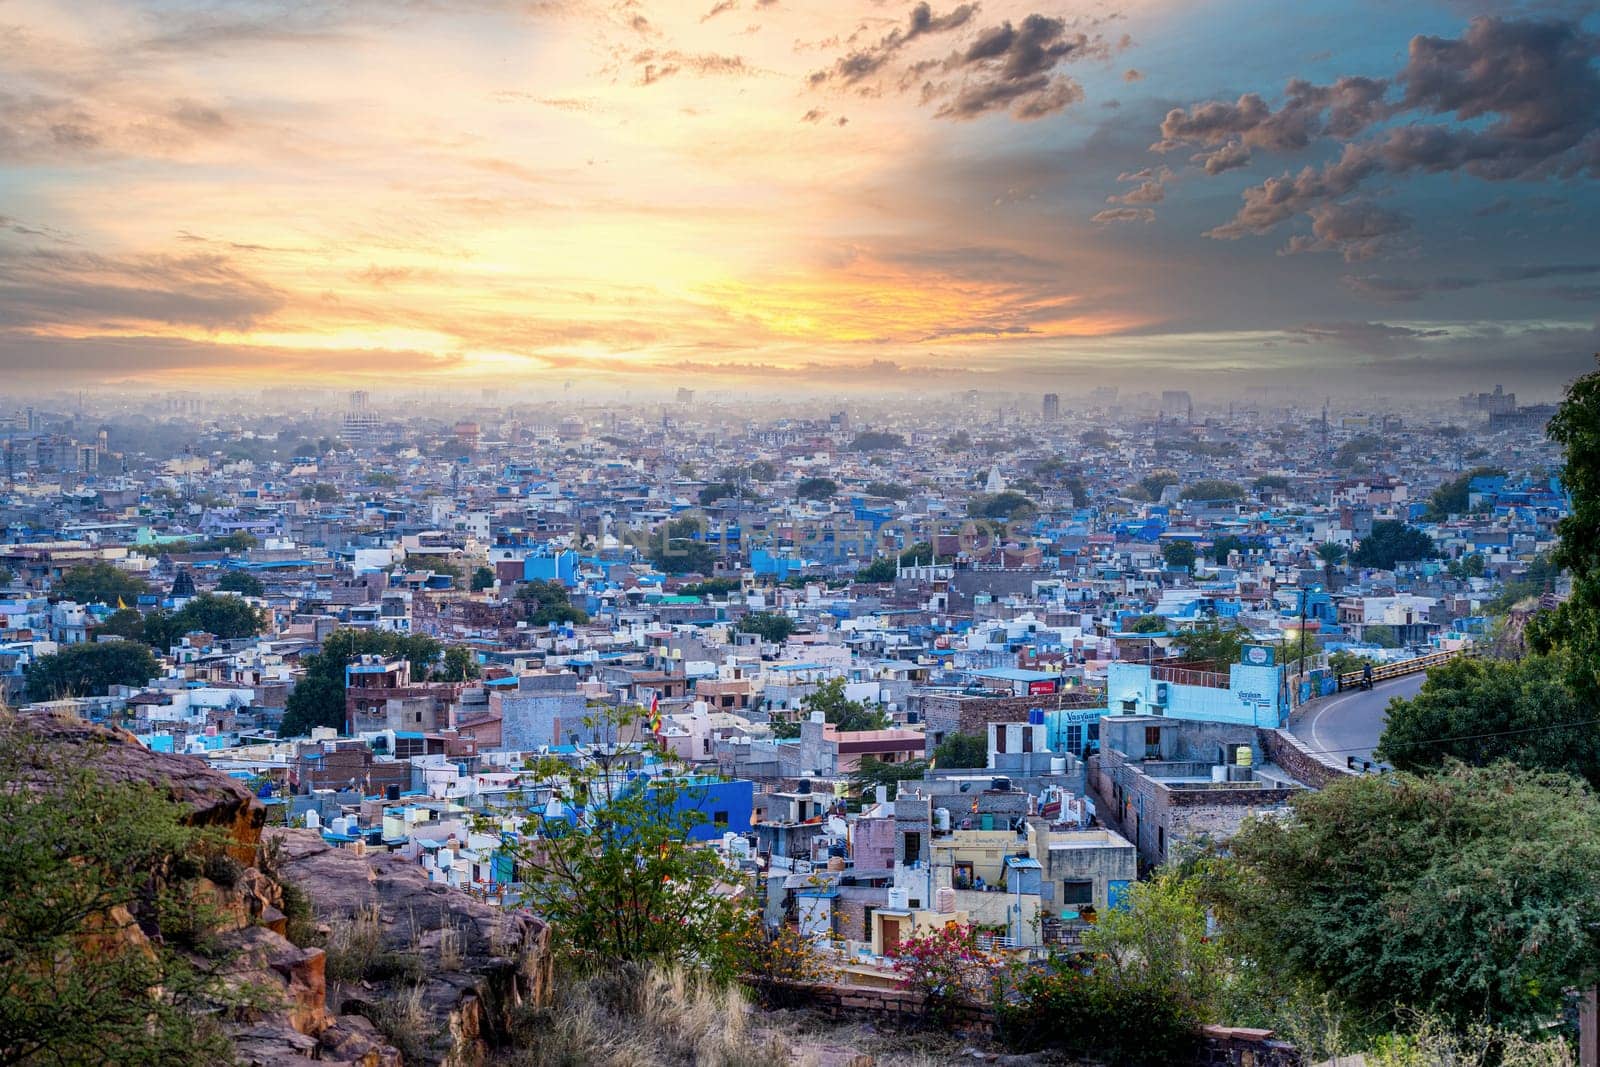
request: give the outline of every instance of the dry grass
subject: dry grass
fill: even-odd
[[[332,922],[325,947],[327,978],[339,981],[360,981],[368,975],[383,952],[383,938],[379,909],[374,905],[362,909],[353,917]]]
[[[440,928],[440,936],[438,948],[438,966],[441,971],[450,972],[460,971],[465,959],[465,945],[463,933],[460,927],[453,922],[449,922]]]
[[[518,1050],[505,1061],[509,1067],[740,1067],[772,1067],[793,1062],[788,1047],[770,1036],[763,1040],[749,1032],[750,1007],[742,991],[734,987],[721,988],[678,969],[630,970],[557,982],[556,1002],[548,1009],[528,1013],[518,1031]]]

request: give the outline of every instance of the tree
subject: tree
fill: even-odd
[[[1162,547],[1162,557],[1169,568],[1188,570],[1192,568],[1198,556],[1197,550],[1194,544],[1188,541],[1170,541]]]
[[[1392,571],[1397,564],[1435,558],[1438,554],[1432,539],[1425,533],[1403,522],[1395,520],[1382,520],[1373,523],[1370,533],[1361,539],[1349,560],[1360,566]]]
[[[463,682],[480,677],[481,671],[474,652],[466,646],[457,645],[446,648],[441,666],[435,673],[436,680],[448,682]]]
[[[487,566],[480,566],[474,570],[470,580],[470,590],[475,592],[493,588],[496,579],[495,572]]]
[[[1472,481],[1481,477],[1505,477],[1507,473],[1504,469],[1496,467],[1478,467],[1442,484],[1431,494],[1425,517],[1428,521],[1435,522],[1443,521],[1451,516],[1468,513],[1470,504],[1470,486]]]
[[[895,560],[887,557],[879,557],[866,566],[858,570],[854,579],[859,582],[876,583],[885,583],[894,581],[897,575],[897,568]]]
[[[864,801],[875,794],[876,787],[880,785],[889,786],[888,793],[891,800],[897,796],[899,783],[907,781],[921,781],[928,765],[922,760],[908,760],[900,762],[886,762],[874,756],[862,757],[857,768],[849,777],[852,792]]]
[[[1292,483],[1289,478],[1279,475],[1263,475],[1255,479],[1252,486],[1257,493],[1270,492],[1284,493],[1288,491]]]
[[[1225,562],[1233,552],[1238,552],[1241,556],[1248,553],[1249,547],[1241,538],[1235,535],[1229,534],[1216,538],[1213,542],[1207,554],[1211,559],[1219,563]]]
[[[1459,579],[1468,579],[1482,577],[1486,569],[1485,559],[1481,553],[1474,552],[1463,556],[1449,564],[1449,571],[1452,576]]]
[[[159,673],[159,664],[147,646],[130,641],[108,641],[67,646],[56,653],[38,658],[25,669],[24,691],[29,701],[45,701],[77,696],[102,695],[113,685],[142,686]]]
[[[187,629],[179,620],[178,614],[164,609],[159,609],[144,615],[140,639],[152,648],[164,654],[180,642]]]
[[[934,759],[936,765],[943,769],[984,768],[988,766],[988,744],[984,734],[955,732],[947,735],[935,748]]]
[[[905,486],[895,483],[877,481],[866,484],[865,491],[869,496],[880,497],[903,502],[909,495],[909,491]]]
[[[299,494],[301,500],[310,500],[322,503],[332,503],[342,499],[342,495],[336,486],[328,483],[315,483],[317,484],[303,486]]]
[[[1392,627],[1385,624],[1378,624],[1371,626],[1365,627],[1363,633],[1365,643],[1372,644],[1380,648],[1390,649],[1398,647],[1399,643],[1398,635]]]
[[[731,482],[714,482],[703,487],[698,495],[698,501],[703,506],[709,506],[721,499],[738,496],[738,486]]]
[[[765,643],[780,644],[796,631],[798,625],[789,616],[776,612],[755,612],[746,615],[737,623],[735,628],[738,632],[758,634]]]
[[[1177,473],[1171,470],[1158,470],[1140,479],[1130,492],[1133,497],[1149,501],[1158,501],[1166,487],[1178,484],[1180,479]]]
[[[1238,661],[1244,642],[1252,635],[1247,628],[1237,623],[1222,624],[1214,620],[1207,620],[1182,633],[1178,639],[1186,660],[1207,661],[1219,664],[1231,664]]]
[[[1600,804],[1585,783],[1568,776],[1523,770],[1509,764],[1474,769],[1457,764],[1430,778],[1398,773],[1347,778],[1320,791],[1295,794],[1292,817],[1250,819],[1229,843],[1228,857],[1207,863],[1205,892],[1227,941],[1284,986],[1306,982],[1369,1019],[1391,1022],[1408,1009],[1439,1014],[1459,1025],[1475,1020],[1526,1027],[1541,1025],[1561,1011],[1566,989],[1592,986],[1600,974]]]
[[[46,744],[12,718],[0,722],[0,824],[7,828],[0,858],[0,1064],[84,1063],[206,1065],[233,1061],[233,1048],[211,1020],[245,995],[210,976],[231,966],[230,955],[211,943],[205,971],[177,947],[194,936],[180,919],[197,914],[182,898],[196,895],[197,882],[182,883],[176,872],[204,869],[205,858],[221,851],[220,839],[187,825],[188,809],[149,784],[104,779],[82,763],[85,752]]]
[[[541,780],[556,782],[554,797],[565,807],[559,816],[548,809],[525,820],[512,850],[523,887],[523,904],[552,924],[558,952],[571,964],[591,968],[644,963],[716,965],[718,955],[732,950],[744,928],[744,909],[724,888],[740,879],[715,850],[694,847],[694,829],[710,819],[702,810],[695,780],[668,774],[641,781],[624,776],[626,753],[596,746],[575,766],[547,757],[535,769]],[[603,709],[589,722],[599,734],[621,731],[636,720],[637,710]]]
[[[1403,771],[1435,771],[1455,759],[1478,767],[1505,759],[1527,768],[1568,773],[1600,786],[1600,732],[1588,721],[1594,716],[1570,685],[1564,656],[1531,656],[1519,662],[1458,658],[1432,669],[1417,697],[1390,701],[1386,726],[1375,755]]]
[[[143,579],[119,569],[109,562],[98,561],[70,568],[65,573],[55,587],[63,598],[82,604],[101,603],[113,606],[120,601],[130,605],[149,590]]]
[[[259,633],[265,624],[263,613],[238,596],[219,596],[203,592],[189,601],[173,618],[181,633],[198,630],[226,639],[254,636]]]
[[[802,706],[807,715],[819,711],[823,712],[825,720],[842,732],[886,729],[889,725],[888,715],[878,709],[870,708],[864,703],[848,698],[845,693],[845,678],[835,677],[823,683],[802,701]]]
[[[932,543],[924,541],[913,543],[900,553],[900,560],[903,565],[908,566],[950,562],[953,557],[947,554],[936,559]]]
[[[359,656],[368,655],[408,659],[413,678],[425,678],[442,651],[440,642],[423,635],[409,635],[380,630],[357,630],[345,628],[335,631],[326,638],[318,652],[302,658],[304,674],[290,693],[279,735],[283,737],[302,736],[319,726],[342,730],[345,725],[345,668]]]
[[[970,435],[966,430],[956,432],[946,439],[944,446],[947,452],[955,453],[969,450],[972,445],[972,440]]]
[[[516,598],[527,606],[529,620],[538,626],[547,626],[567,624],[582,624],[588,621],[588,613],[570,603],[570,593],[560,581],[536,579],[517,587]]]
[[[1202,479],[1185,488],[1180,495],[1180,499],[1187,501],[1211,501],[1222,502],[1244,500],[1248,494],[1243,486],[1230,481],[1219,479]]]
[[[826,500],[832,498],[838,492],[838,486],[833,480],[825,477],[809,477],[796,484],[795,492],[798,499],[807,500]]]
[[[1037,513],[1037,507],[1028,497],[1019,492],[1009,490],[995,495],[977,494],[968,501],[967,512],[970,517],[984,519],[996,519],[1006,521],[1016,521],[1030,517]]]
[[[15,581],[15,573],[9,568],[0,565],[0,588],[8,587]]]
[[[237,593],[242,596],[259,598],[265,596],[265,586],[256,576],[244,571],[232,570],[225,573],[217,583],[217,590]]]
[[[1130,632],[1147,634],[1164,632],[1169,627],[1169,621],[1163,616],[1152,614],[1138,617],[1129,627]]]
[[[692,515],[669,521],[658,528],[657,536],[652,536],[649,558],[654,567],[666,574],[709,573],[714,569],[716,556],[712,548],[699,538],[705,528],[703,519]]]
[[[1100,428],[1093,428],[1081,434],[1079,438],[1080,443],[1083,447],[1093,449],[1101,449],[1109,447],[1114,443],[1114,439],[1109,432]]]
[[[98,628],[97,633],[121,637],[127,640],[138,641],[143,640],[143,618],[137,610],[132,608],[124,608],[115,612]]]
[[[877,431],[864,431],[857,434],[849,447],[851,451],[868,452],[904,449],[906,443],[904,437],[897,433]]]

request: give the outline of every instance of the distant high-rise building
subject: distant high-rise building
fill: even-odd
[[[372,444],[378,436],[380,424],[377,414],[370,410],[368,392],[357,390],[349,393],[349,406],[342,423],[341,436],[347,443],[354,445],[363,445]]]
[[[1162,392],[1160,418],[1164,421],[1179,421],[1190,424],[1193,420],[1193,406],[1190,394],[1181,390],[1167,390]]]
[[[1055,420],[1059,418],[1060,408],[1060,400],[1058,394],[1048,393],[1043,395],[1042,408],[1042,415],[1045,420]]]
[[[686,405],[692,403],[694,399],[694,390],[687,388],[679,388],[677,391],[677,403]]]

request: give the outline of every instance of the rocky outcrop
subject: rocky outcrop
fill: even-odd
[[[436,1064],[453,1067],[481,1064],[509,1032],[512,1014],[528,1003],[543,1003],[549,985],[549,930],[531,917],[494,908],[430,881],[420,867],[385,853],[362,854],[330,847],[316,831],[273,829],[263,835],[264,809],[246,786],[196,758],[150,752],[130,734],[54,714],[16,716],[17,731],[5,736],[23,752],[21,779],[43,784],[62,764],[88,768],[107,782],[146,783],[188,808],[190,824],[223,831],[232,863],[215,856],[201,875],[185,878],[180,884],[202,908],[229,962],[221,979],[248,993],[251,1009],[233,1012],[227,1027],[241,1063],[272,1067],[315,1061],[372,1067]],[[347,959],[335,981],[330,977],[328,952],[315,944],[359,919],[375,937],[368,971],[350,975]],[[291,882],[314,912],[295,933],[302,944],[291,942],[284,886]],[[122,910],[107,916],[105,937],[142,943],[147,933]]]
[[[89,768],[104,781],[148,784],[191,810],[191,825],[222,830],[231,841],[234,858],[242,864],[253,864],[265,817],[264,809],[245,785],[194,757],[157,753],[145,748],[129,732],[90,724],[64,713],[18,715],[19,739],[29,738],[20,745],[24,776],[31,771],[42,778],[50,774],[49,755],[53,752],[68,752],[73,765]]]
[[[328,984],[328,1004],[336,1016],[362,1016],[380,1023],[401,1011],[406,1015],[410,1039],[404,1061],[455,1066],[478,1063],[509,1035],[512,1014],[528,1003],[544,1003],[550,978],[549,930],[544,923],[525,914],[498,909],[431,881],[419,866],[387,853],[362,853],[330,846],[314,830],[272,829],[266,839],[276,877],[293,884],[312,902],[316,921],[334,930],[362,928],[367,939],[368,973],[352,974],[343,959],[340,976]]]

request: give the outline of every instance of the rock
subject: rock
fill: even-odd
[[[370,1022],[362,1016],[354,1015],[342,1017],[319,1035],[317,1043],[319,1051],[318,1058],[324,1062],[359,1065],[359,1067],[404,1067],[400,1052],[388,1045]]]
[[[193,826],[222,829],[233,843],[230,852],[241,865],[254,864],[256,847],[265,821],[265,809],[246,786],[196,757],[158,753],[145,748],[127,731],[93,725],[63,713],[30,713],[16,716],[16,725],[45,744],[63,746],[72,753],[73,764],[90,767],[107,782],[132,782],[153,785],[190,810],[189,823]],[[35,763],[32,768],[42,778],[48,769]]]
[[[543,1003],[548,993],[551,963],[548,926],[529,915],[495,908],[430,881],[420,866],[387,853],[359,853],[330,846],[313,830],[271,828],[266,838],[277,878],[297,885],[311,902],[316,920],[333,925],[351,923],[360,916],[375,915],[384,956],[410,957],[420,962],[420,975],[392,975],[389,967],[350,987],[333,982],[327,994],[330,1007],[338,1016],[381,1014],[378,1005],[403,995],[413,997],[424,1021],[418,1029],[425,1032],[406,1062],[457,1064],[478,1062],[508,1036],[511,1012],[526,1003]]]

